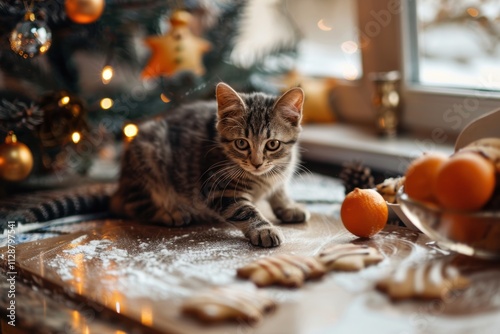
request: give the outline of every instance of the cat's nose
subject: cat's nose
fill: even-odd
[[[262,163],[258,164],[254,164],[254,167],[257,169],[264,164]]]

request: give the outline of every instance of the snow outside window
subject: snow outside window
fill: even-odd
[[[418,52],[417,76],[416,80],[419,84],[436,86],[479,89],[484,90],[500,90],[500,0],[417,0],[415,8],[417,28],[416,28]]]
[[[290,16],[300,33],[302,38],[298,46],[297,69],[301,74],[315,76],[343,78],[349,80],[355,80],[362,77],[360,35],[357,20],[357,11],[356,1],[348,0],[286,0],[286,7]]]

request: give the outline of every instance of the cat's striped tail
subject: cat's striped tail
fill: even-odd
[[[107,183],[94,184],[86,185],[53,191],[42,191],[30,193],[19,194],[9,197],[0,198],[0,235],[4,229],[6,229],[9,221],[14,221],[22,224],[39,223],[67,217],[86,215],[109,212],[109,207],[110,197],[116,188],[116,184],[112,183],[106,184]]]

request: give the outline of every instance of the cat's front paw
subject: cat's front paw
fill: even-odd
[[[280,245],[284,241],[284,237],[280,229],[269,224],[265,226],[251,229],[247,234],[248,239],[249,238],[252,245],[263,247],[275,247]]]
[[[179,227],[189,225],[192,221],[192,217],[191,213],[185,210],[182,210],[178,209],[180,210],[176,210],[169,212],[164,212],[164,213],[161,220],[162,223],[168,226],[175,227]]]
[[[280,221],[284,223],[301,223],[307,221],[310,217],[310,213],[306,209],[302,207],[298,204],[294,204],[284,208],[279,208],[274,211],[275,214]]]

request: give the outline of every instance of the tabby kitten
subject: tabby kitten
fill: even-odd
[[[113,195],[111,204],[113,212],[134,218],[160,222],[170,226],[183,226],[195,221],[222,221],[231,223],[240,229],[253,245],[264,247],[278,246],[284,240],[281,231],[267,220],[254,205],[260,199],[267,199],[276,217],[285,223],[298,223],[307,221],[309,213],[292,201],[286,194],[285,187],[297,164],[298,148],[296,144],[301,129],[300,125],[304,95],[300,88],[293,88],[277,98],[260,93],[239,94],[226,84],[220,82],[216,89],[216,102],[200,102],[182,107],[168,115],[165,119],[149,121],[140,126],[138,135],[128,146],[124,154],[118,191]]]

